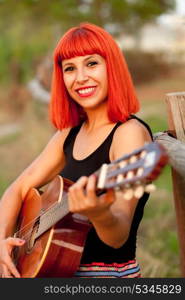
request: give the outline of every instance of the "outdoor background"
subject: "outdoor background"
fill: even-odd
[[[0,197],[6,188],[41,151],[54,133],[55,129],[50,123],[48,116],[48,103],[49,99],[52,67],[52,54],[57,42],[67,29],[83,21],[93,22],[103,27],[113,35],[125,55],[141,104],[141,111],[137,114],[151,126],[153,133],[166,130],[168,126],[165,99],[165,95],[172,92],[185,91],[185,10],[183,6],[184,0],[175,1],[157,0],[67,0],[60,1],[37,0],[0,0],[0,156],[1,160],[0,175]],[[180,277],[179,248],[177,234],[170,166],[166,166],[156,183],[157,189],[151,196],[146,206],[143,220],[139,230],[137,253],[138,260],[142,268],[143,277]]]

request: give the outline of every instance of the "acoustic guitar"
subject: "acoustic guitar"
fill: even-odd
[[[18,229],[14,236],[24,239],[27,242],[21,247],[15,247],[13,253],[15,265],[23,278],[46,277],[72,277],[79,266],[87,235],[92,225],[85,216],[70,212],[68,208],[68,188],[74,183],[67,179],[57,175],[54,179],[41,189],[31,188],[23,202],[23,204],[18,219]],[[143,147],[132,152],[109,164],[103,164],[101,168],[94,173],[97,179],[97,187],[96,192],[98,196],[104,193],[109,189],[113,189],[122,191],[124,197],[128,199],[134,196],[140,198],[144,192],[151,192],[154,187],[152,183],[159,175],[168,161],[168,157],[164,148],[158,142],[153,142],[147,144]]]

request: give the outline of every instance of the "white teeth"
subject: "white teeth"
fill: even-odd
[[[84,94],[92,92],[95,88],[96,87],[90,87],[92,88],[87,88],[79,90],[78,91],[79,94]]]

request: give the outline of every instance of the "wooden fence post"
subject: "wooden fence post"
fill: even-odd
[[[173,186],[174,202],[176,213],[176,218],[178,235],[180,256],[180,265],[182,277],[185,277],[185,177],[182,177],[172,166],[172,178]],[[170,131],[175,135],[177,139],[185,143],[185,92],[179,92],[173,93],[166,94],[166,98],[165,98],[167,106],[168,126]]]

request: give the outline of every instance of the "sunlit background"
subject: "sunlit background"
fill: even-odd
[[[103,27],[113,35],[125,55],[141,104],[141,111],[137,114],[150,125],[154,133],[168,129],[165,99],[166,93],[181,91],[185,91],[185,0],[90,0],[42,0],[27,0],[23,1],[13,0],[0,0],[0,155],[1,159],[0,178],[0,196],[6,188],[35,157],[39,154],[55,131],[48,118],[48,104],[50,97],[50,90],[52,66],[52,54],[57,42],[65,31],[72,26],[85,21],[92,22]],[[146,206],[143,220],[139,230],[137,253],[138,259],[142,269],[143,277],[180,277],[179,248],[177,234],[170,166],[166,166],[156,183],[157,189],[151,196]]]

